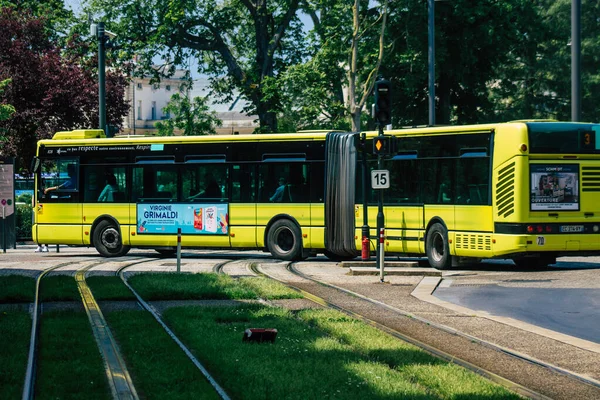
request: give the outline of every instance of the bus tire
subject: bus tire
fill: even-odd
[[[452,258],[450,253],[447,230],[444,225],[438,222],[433,224],[427,232],[426,241],[426,254],[431,267],[442,270],[451,267],[452,263]]]
[[[130,249],[130,246],[124,246],[122,242],[122,238],[119,227],[112,222],[104,219],[103,221],[99,222],[94,231],[94,245],[97,251],[104,257],[118,257],[127,254]]]
[[[301,232],[299,227],[292,221],[285,219],[281,219],[272,224],[268,232],[267,239],[268,247],[273,257],[289,261],[297,260],[302,258],[303,250]]]

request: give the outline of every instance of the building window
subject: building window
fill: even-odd
[[[137,89],[140,90],[142,89],[142,83],[137,83]]]
[[[152,120],[156,120],[156,103],[154,100],[152,103],[151,114],[151,118]]]
[[[156,83],[152,85],[152,90],[156,90],[160,89],[160,84],[158,83]]]
[[[142,111],[142,101],[140,100],[138,101],[137,112],[137,119],[140,120],[142,119],[142,115],[141,117]]]
[[[171,90],[171,86],[170,85],[166,85],[165,87],[166,91],[170,91]]]

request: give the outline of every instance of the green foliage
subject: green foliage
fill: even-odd
[[[158,136],[173,136],[176,130],[187,136],[192,135],[201,135],[216,134],[215,128],[222,126],[222,121],[217,117],[217,113],[209,108],[206,97],[194,97],[191,102],[188,97],[179,93],[174,93],[167,105],[163,110],[164,114],[171,115],[171,118],[164,121],[157,122],[155,125],[158,130]]]
[[[17,204],[15,212],[16,216],[16,237],[18,240],[31,239],[32,237],[32,224],[33,210],[31,204],[31,195],[21,195],[18,201],[22,201],[23,198],[29,201],[25,201],[24,200],[25,204]]]
[[[0,102],[0,121],[3,121],[8,119],[14,114],[16,110],[15,109],[12,105],[8,104],[3,104]],[[10,83],[12,79],[5,79],[7,80],[0,81],[0,101],[3,101],[2,100],[3,94],[6,86],[7,87]]]
[[[19,275],[9,275],[0,277],[0,303],[19,303],[32,302],[34,298],[35,286],[35,278]]]

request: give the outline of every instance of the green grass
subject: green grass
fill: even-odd
[[[254,399],[278,398],[295,399],[317,399],[396,398],[489,399],[520,398],[515,394],[457,366],[441,361],[416,348],[342,314],[327,310],[306,310],[295,315],[285,310],[253,304],[232,308],[206,308],[186,307],[169,309],[163,314],[166,320],[202,361],[233,398]],[[242,342],[242,332],[249,327],[277,328],[279,332],[276,343],[251,344]]]
[[[245,286],[240,282],[227,275],[210,273],[187,274],[161,273],[152,273],[148,274],[141,274],[135,275],[128,279],[129,284],[147,301],[168,300],[193,300],[216,299],[254,299],[258,298],[258,294],[253,290]]]
[[[301,294],[274,280],[263,277],[250,277],[246,278],[240,278],[239,280],[242,285],[256,292],[258,296],[264,299],[274,300],[279,299],[289,299],[304,298]]]
[[[53,276],[45,277],[41,280],[40,291],[40,301],[81,301],[81,297],[78,290],[77,284],[73,276],[57,275],[59,276]]]
[[[107,313],[105,316],[117,341],[124,357],[131,376],[139,396],[146,399],[168,399],[172,400],[185,399],[220,399],[216,392],[200,372],[187,357],[179,347],[149,313],[141,311],[119,311]]]
[[[18,275],[9,275],[7,276],[0,277],[0,303],[14,303],[33,302],[35,293],[35,280],[34,278]]]
[[[125,285],[119,277],[115,276],[94,276],[92,277],[86,278],[86,282],[92,291],[94,296],[97,301],[119,301],[124,300],[126,301],[137,300],[133,294]]]
[[[112,398],[101,356],[93,336],[87,315],[82,312],[63,311],[44,313],[41,318],[38,366],[36,380],[35,399],[108,399]]]
[[[25,376],[28,355],[31,326],[31,318],[28,312],[22,311],[7,311],[5,312],[0,312],[0,336],[1,340],[0,349],[0,398],[5,399],[16,399],[21,398]]]

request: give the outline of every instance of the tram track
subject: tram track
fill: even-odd
[[[162,319],[161,315],[156,308],[142,298],[129,283],[125,275],[125,269],[131,267],[132,265],[120,267],[115,273],[132,293],[136,298],[139,304],[148,312],[149,312],[164,330],[185,354],[194,365],[203,375],[214,389],[222,400],[230,400],[229,396],[204,366],[193,354],[189,349],[177,336]],[[213,266],[213,272],[218,273],[222,273],[222,269],[224,265],[233,261],[228,260],[228,261],[221,262]]]
[[[306,298],[321,306],[334,309],[361,320],[398,338],[414,345],[438,357],[462,366],[495,382],[521,395],[534,399],[580,399],[600,398],[600,386],[598,382],[555,366],[462,333],[453,329],[413,315],[358,293],[319,280],[301,273],[294,267],[294,263],[286,263],[285,268],[294,278],[293,284],[278,276],[268,273],[255,262],[251,268],[255,273],[278,281],[302,294]]]
[[[22,397],[23,400],[30,400],[34,398],[35,390],[35,378],[37,367],[39,344],[39,330],[41,314],[40,287],[42,279],[51,273],[66,267],[76,267],[75,278],[84,308],[88,316],[100,352],[105,363],[105,369],[114,399],[134,399],[138,398],[127,370],[105,320],[85,280],[85,276],[90,269],[110,262],[106,260],[97,261],[95,257],[93,258],[62,263],[44,270],[36,278],[32,317],[32,326],[30,336],[30,343]],[[124,385],[120,381],[124,376],[127,380]]]

